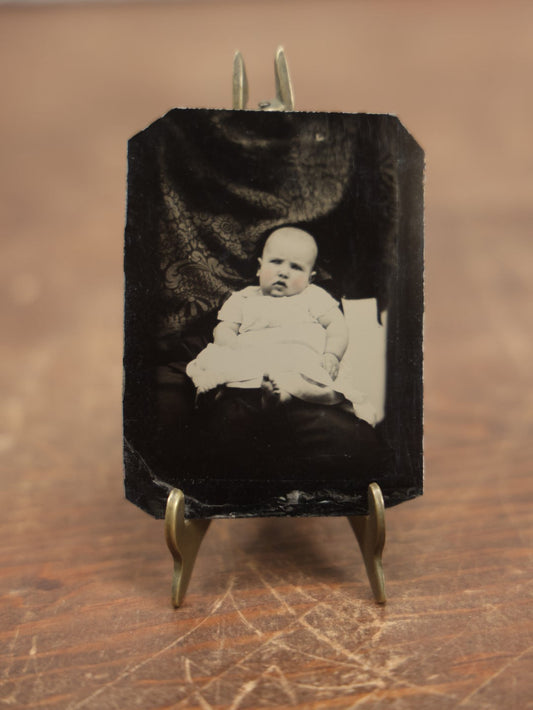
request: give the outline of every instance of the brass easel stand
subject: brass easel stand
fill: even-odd
[[[386,603],[384,576],[382,562],[382,557],[385,541],[385,508],[382,493],[378,484],[374,482],[368,487],[368,516],[349,516],[348,520],[355,534],[360,547],[369,580],[375,600],[379,603]]]
[[[170,493],[167,500],[165,519],[165,538],[170,551],[174,559],[174,567],[171,596],[174,607],[179,607],[184,599],[194,566],[199,548],[211,521],[201,519],[185,520],[184,513],[185,504],[183,491],[174,488]]]
[[[171,595],[174,608],[181,606],[189,584],[199,548],[211,521],[202,519],[184,520],[184,495],[181,490],[173,489],[167,500],[165,520],[165,538],[170,551],[174,559],[174,566]],[[348,520],[357,538],[366,568],[367,574],[376,602],[381,603],[386,602],[382,557],[385,540],[385,520],[383,499],[379,485],[373,482],[368,489],[368,502],[369,514],[365,516],[349,516]]]
[[[181,490],[173,489],[168,496],[165,519],[165,538],[174,560],[174,569],[172,585],[172,602],[175,607],[179,607],[184,599],[192,573],[199,548],[211,521],[201,519],[185,520],[184,512],[185,508],[184,495]],[[371,483],[368,489],[368,515],[347,517],[359,543],[370,583],[376,602],[382,603],[386,601],[382,563],[382,556],[385,540],[385,521],[384,504],[380,486],[376,483]],[[276,51],[275,64],[276,99],[259,103],[260,110],[273,111],[293,110],[294,106],[293,92],[284,51],[281,47]],[[246,109],[248,98],[248,84],[243,57],[239,51],[235,53],[233,69],[233,110]]]

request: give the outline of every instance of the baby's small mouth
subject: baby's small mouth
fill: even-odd
[[[273,287],[279,287],[286,288],[286,283],[282,281],[277,281],[273,283]]]

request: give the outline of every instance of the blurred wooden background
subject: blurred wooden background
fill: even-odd
[[[0,701],[9,708],[233,708],[462,708],[468,710],[533,707],[531,585],[533,414],[532,313],[533,137],[533,4],[525,2],[309,1],[204,2],[0,8],[0,63],[3,75],[0,120],[1,258],[0,262],[1,400]],[[230,107],[232,54],[238,47],[246,58],[253,105],[274,95],[273,58],[278,43],[286,48],[298,109],[388,112],[397,114],[427,152],[426,496],[389,511],[385,561],[389,602],[384,608],[374,605],[355,541],[344,519],[216,521],[206,537],[184,607],[176,612],[169,604],[171,565],[160,523],[123,501],[121,460],[122,251],[127,138],[174,106]]]

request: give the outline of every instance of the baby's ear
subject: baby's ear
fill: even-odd
[[[312,271],[310,275],[309,280],[310,283],[313,282],[316,275],[316,271]]]
[[[259,271],[260,271],[262,264],[262,260],[260,256],[258,259],[258,268],[256,274],[257,275],[259,275]]]

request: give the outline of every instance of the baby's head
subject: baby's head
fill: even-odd
[[[297,295],[303,291],[310,283],[315,273],[313,269],[317,256],[318,251],[316,243],[313,237],[303,230],[293,227],[283,227],[274,231],[268,238],[264,246],[262,256],[259,260],[259,269],[257,273],[259,277],[259,284],[263,294],[278,297]]]

